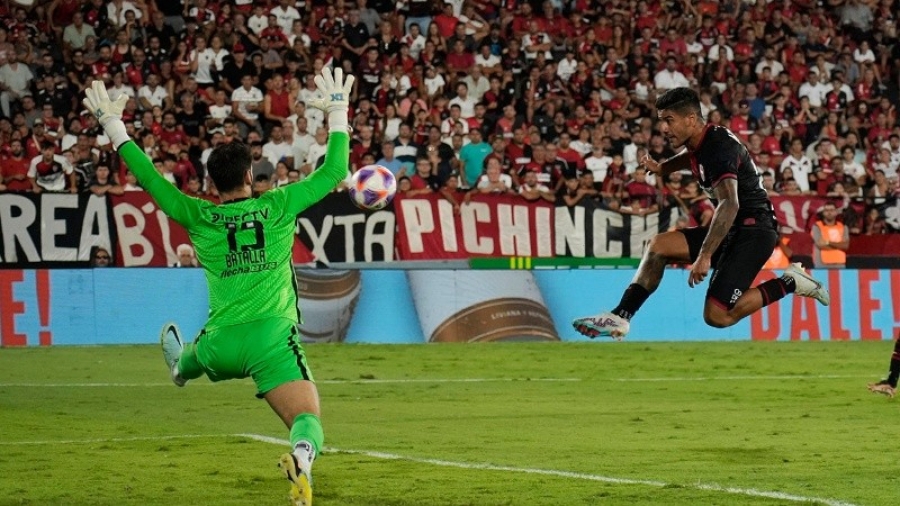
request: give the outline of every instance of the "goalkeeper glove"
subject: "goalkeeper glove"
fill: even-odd
[[[94,80],[91,87],[86,90],[83,103],[89,112],[95,116],[116,149],[129,140],[125,125],[121,119],[123,110],[128,99],[126,95],[122,94],[114,102],[110,98],[103,81]]]
[[[319,93],[318,97],[310,101],[310,105],[327,113],[328,117],[329,131],[336,131],[347,132],[349,128],[348,119],[349,101],[355,77],[348,74],[344,80],[342,69],[338,67],[333,70],[333,77],[331,71],[326,67],[314,79]]]

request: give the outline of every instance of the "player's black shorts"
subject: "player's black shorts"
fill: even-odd
[[[715,303],[726,309],[732,309],[740,296],[747,290],[773,252],[779,236],[774,219],[741,219],[728,233],[712,257],[711,264],[714,271],[711,278],[707,292],[707,298],[711,298]],[[687,240],[691,262],[696,261],[709,228],[694,227],[680,230]]]

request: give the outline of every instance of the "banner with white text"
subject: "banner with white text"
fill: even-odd
[[[115,227],[112,223],[109,203],[107,198],[84,194],[48,193],[41,194],[25,193],[2,193],[0,199],[0,267],[5,268],[77,266],[88,264],[92,247],[99,246],[109,248],[116,242]]]

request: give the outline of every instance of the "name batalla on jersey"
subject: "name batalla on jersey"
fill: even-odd
[[[264,208],[236,215],[228,215],[218,212],[211,213],[211,224],[223,223],[228,230],[228,239],[230,251],[222,257],[227,268],[220,273],[220,278],[225,278],[237,275],[276,269],[277,262],[267,262],[264,244],[262,221],[268,219],[270,212],[269,208]],[[255,242],[237,247],[237,235],[242,232],[256,235]]]

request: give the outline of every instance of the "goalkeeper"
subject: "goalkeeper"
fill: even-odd
[[[251,199],[251,156],[247,145],[235,142],[219,146],[208,156],[208,171],[219,192],[221,205],[186,196],[160,175],[142,149],[129,138],[121,118],[126,96],[112,102],[102,81],[97,81],[86,91],[85,106],[96,117],[124,161],[164,213],[183,226],[189,234],[205,273],[209,295],[209,318],[193,344],[184,346],[178,329],[172,323],[164,326],[161,338],[164,357],[174,382],[179,386],[204,374],[212,381],[252,377],[259,392],[290,430],[292,452],[284,454],[278,463],[291,483],[290,496],[295,505],[309,506],[311,502],[311,466],[324,441],[317,390],[301,344],[298,328],[299,318],[291,256],[296,215],[325,196],[347,177],[349,153],[348,105],[354,77],[349,74],[344,81],[342,69],[324,69],[315,79],[320,96],[311,104],[326,112],[330,131],[324,165],[301,182],[273,190]]]

